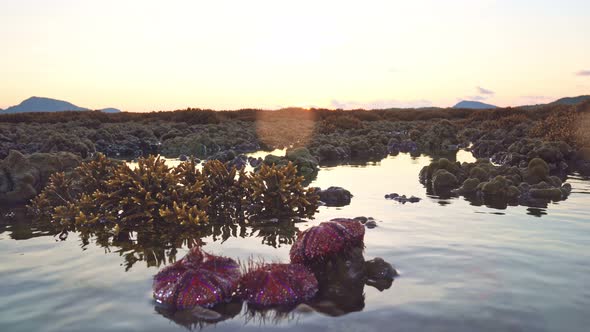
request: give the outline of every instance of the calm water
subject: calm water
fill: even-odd
[[[415,158],[403,154],[372,165],[324,167],[312,185],[323,187],[335,185],[349,189],[354,195],[351,205],[341,208],[321,207],[314,221],[296,225],[300,230],[333,217],[371,216],[378,220],[378,228],[367,230],[365,258],[381,257],[395,266],[402,273],[391,288],[381,292],[370,286],[364,286],[365,299],[362,310],[334,317],[314,312],[296,312],[282,315],[250,316],[242,311],[233,318],[203,328],[212,331],[261,330],[306,331],[587,331],[590,319],[590,181],[574,176],[569,179],[575,190],[568,200],[551,205],[546,209],[529,209],[525,207],[509,207],[503,211],[474,205],[460,198],[443,200],[427,196],[418,181],[418,171],[432,160],[426,156]],[[130,253],[114,248],[106,249],[93,244],[84,246],[74,233],[64,242],[50,236],[32,237],[25,221],[13,226],[0,226],[0,331],[181,331],[186,329],[156,312],[151,296],[152,277],[160,269],[140,260],[127,270],[122,255]],[[263,238],[252,236],[244,238],[231,237],[224,242],[206,238],[205,250],[244,260],[253,256],[271,260],[288,261],[289,244],[276,247],[262,244]],[[420,203],[403,205],[383,198],[384,194],[392,192],[423,197]],[[177,257],[181,257],[187,249],[181,249]],[[461,159],[470,158],[463,152]]]

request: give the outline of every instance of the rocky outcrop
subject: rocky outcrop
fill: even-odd
[[[353,196],[349,191],[343,188],[339,187],[330,187],[324,190],[319,189],[318,193],[320,197],[320,201],[324,202],[328,206],[334,206],[339,207],[349,205]]]
[[[481,159],[474,163],[453,163],[445,159],[440,159],[423,168],[420,174],[420,180],[428,189],[437,195],[451,194],[464,196],[470,200],[485,203],[505,205],[506,204],[532,206],[545,206],[548,202],[562,200],[567,198],[571,191],[571,185],[563,183],[561,178],[550,175],[550,167],[542,158],[534,158],[524,167],[509,166],[505,165],[495,166],[488,161]]]
[[[48,153],[36,153],[26,156],[16,150],[11,150],[6,158],[0,161],[0,204],[14,204],[25,203],[30,199],[37,195],[39,191],[43,188],[49,179],[50,175],[56,172],[72,170],[81,163],[81,158],[74,154],[68,152]]]

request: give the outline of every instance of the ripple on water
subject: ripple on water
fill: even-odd
[[[525,207],[509,207],[503,210],[473,205],[461,198],[442,199],[428,196],[418,180],[418,171],[432,160],[427,156],[413,157],[402,154],[368,166],[343,166],[323,168],[312,185],[323,187],[335,185],[349,189],[354,195],[351,205],[340,208],[321,207],[315,220],[296,225],[302,229],[336,217],[372,216],[378,221],[375,229],[367,230],[365,258],[381,257],[395,266],[402,274],[389,289],[382,292],[365,285],[362,310],[338,317],[331,317],[316,313],[298,312],[283,316],[250,317],[244,312],[215,326],[215,331],[249,331],[270,330],[293,331],[488,331],[585,331],[590,324],[590,263],[590,195],[590,180],[575,174],[568,179],[575,190],[567,200],[536,210]],[[50,235],[16,241],[10,237],[16,229],[0,227],[0,297],[0,331],[165,331],[186,329],[155,312],[151,294],[152,277],[159,269],[154,266],[149,267],[141,259],[127,272],[119,248],[104,248],[91,244],[84,247],[74,233],[67,241],[57,242]],[[263,239],[253,236],[245,238],[231,237],[222,243],[210,237],[204,239],[208,252],[229,256],[245,261],[252,257],[280,261],[288,260],[289,244],[275,248],[261,244]],[[403,205],[382,197],[393,192],[424,198],[419,203]],[[178,258],[187,251],[179,249]]]

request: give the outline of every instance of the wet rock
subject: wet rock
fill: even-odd
[[[183,162],[188,160],[189,159],[187,155],[182,154],[177,158],[181,161],[183,161]]]
[[[414,142],[410,140],[408,140],[400,141],[396,139],[392,139],[388,142],[387,149],[387,150],[389,154],[396,155],[401,152],[404,153],[414,152],[418,150],[418,145]]]
[[[307,178],[311,177],[316,174],[319,170],[318,166],[319,162],[316,158],[311,155],[310,151],[306,148],[299,148],[295,149],[291,149],[287,150],[286,155],[286,159],[292,162],[297,166],[299,174]]]
[[[496,176],[494,179],[488,182],[480,183],[477,188],[480,189],[483,194],[496,199],[515,200],[519,197],[520,193],[519,189],[513,185],[513,183],[508,180],[503,176]]]
[[[261,158],[256,158],[250,157],[249,156],[248,161],[251,167],[255,168],[259,166],[263,163],[263,159]]]
[[[341,147],[337,147],[331,144],[322,144],[317,150],[317,154],[319,157],[321,162],[323,163],[327,162],[342,161],[350,159],[350,155],[345,148]]]
[[[529,163],[526,171],[523,177],[526,182],[530,184],[535,184],[545,180],[549,177],[549,167],[547,163],[542,159],[538,158],[533,158]]]
[[[364,224],[368,229],[372,229],[377,227],[377,224],[375,220],[369,220]]]
[[[360,222],[363,224],[365,224],[368,220],[368,218],[363,216],[358,216],[360,217],[356,217],[352,219]]]
[[[457,189],[453,190],[453,193],[460,195],[468,195],[472,194],[476,192],[478,187],[481,182],[478,178],[468,178],[463,182],[462,186]]]
[[[236,156],[234,159],[229,162],[229,166],[231,167],[234,166],[238,169],[243,169],[248,163],[248,158],[244,155],[243,154]]]
[[[432,180],[433,187],[435,191],[440,191],[449,190],[457,187],[458,183],[458,179],[455,175],[444,169],[438,169],[434,174]]]
[[[218,160],[224,163],[230,162],[236,158],[236,153],[232,150],[225,150],[227,151],[222,151],[214,154],[207,159],[210,160]]]
[[[406,195],[400,195],[396,193],[392,193],[390,194],[386,194],[384,198],[394,200],[396,201],[403,204],[408,203],[415,203],[420,202],[421,198],[414,196],[407,197]]]
[[[393,279],[399,275],[397,271],[393,267],[393,266],[379,257],[370,260],[365,262],[366,271],[369,279]]]
[[[349,205],[353,196],[349,191],[343,188],[339,187],[330,187],[325,190],[319,190],[320,201],[324,202],[328,206],[344,206]]]

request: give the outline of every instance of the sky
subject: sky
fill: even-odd
[[[590,0],[477,0],[299,1],[95,0],[0,0],[0,109],[14,105],[31,96],[51,97],[94,109],[113,107],[132,112],[182,109],[188,107],[219,109],[302,107],[363,108],[450,106],[463,99],[476,100],[501,106],[543,103],[562,97],[590,94]]]

